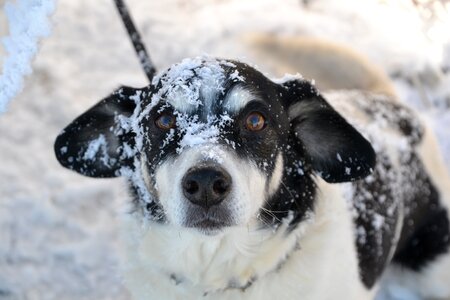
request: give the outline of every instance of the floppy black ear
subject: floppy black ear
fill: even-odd
[[[357,180],[368,176],[374,168],[376,157],[374,150],[369,142],[335,110],[328,104],[310,82],[296,79],[281,84],[281,90],[282,100],[284,105],[289,112],[291,124],[291,132],[299,142],[306,157],[314,170],[326,181],[332,183],[344,182]]]
[[[56,139],[54,146],[54,151],[59,162],[65,167],[87,176],[94,177],[115,177],[119,176],[118,170],[123,166],[132,166],[132,159],[127,152],[134,147],[134,134],[129,130],[125,130],[119,126],[121,116],[126,117],[130,117],[136,108],[135,97],[140,95],[140,90],[128,87],[122,87],[106,98],[102,100],[73,121],[60,133]]]

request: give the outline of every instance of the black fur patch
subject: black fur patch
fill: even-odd
[[[448,213],[439,202],[439,194],[424,171],[422,164],[416,156],[412,156],[406,163],[416,170],[413,174],[408,174],[414,185],[414,192],[406,201],[406,212],[401,239],[394,257],[394,262],[418,272],[430,262],[440,255],[449,252],[450,242],[450,227]]]
[[[399,174],[393,169],[388,157],[378,152],[378,161],[373,174],[365,179],[355,183],[355,191],[353,197],[353,205],[355,212],[356,246],[357,246],[361,278],[364,284],[369,288],[373,286],[384,270],[391,258],[389,255],[392,248],[396,243],[395,236],[395,229],[397,225],[399,214],[399,201],[401,201],[398,191],[398,179]]]
[[[449,220],[447,210],[442,209],[432,213],[430,213],[424,221],[424,224],[417,228],[413,235],[404,243],[402,248],[396,254],[394,258],[394,262],[418,272],[430,262],[436,259],[440,255],[445,254],[449,252],[450,243]]]

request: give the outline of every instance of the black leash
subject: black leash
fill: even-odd
[[[141,37],[132,20],[128,10],[123,0],[114,0],[115,4],[130,38],[136,53],[138,57],[142,67],[147,77],[151,83],[154,76],[156,72],[156,70],[151,60],[141,39]]]

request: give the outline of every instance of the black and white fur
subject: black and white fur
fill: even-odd
[[[72,122],[58,137],[55,144],[56,156],[63,166],[90,177],[127,177],[133,197],[130,213],[125,217],[122,234],[126,253],[124,271],[126,284],[135,299],[372,299],[380,286],[380,282],[403,281],[421,297],[450,297],[449,210],[450,196],[448,175],[441,163],[433,137],[410,110],[385,97],[362,92],[338,92],[322,95],[309,81],[292,77],[275,83],[253,68],[240,62],[203,57],[185,60],[159,75],[150,86],[140,89],[122,87]],[[220,202],[207,204],[208,198],[195,203],[186,197],[185,178],[198,171],[204,175],[206,171],[225,176],[229,186]],[[266,117],[265,129],[254,132],[245,127],[246,117],[255,111]],[[176,126],[168,130],[159,129],[154,122],[163,114],[176,116]]]

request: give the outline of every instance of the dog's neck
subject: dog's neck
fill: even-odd
[[[299,239],[310,224],[310,220],[306,220],[293,231],[289,226],[289,220],[284,221],[277,229],[251,229],[253,225],[246,228],[229,228],[215,236],[207,236],[193,229],[181,228],[166,224],[153,223],[147,226],[143,226],[137,222],[135,217],[131,216],[126,221],[126,232],[130,251],[134,253],[128,257],[127,268],[134,269],[138,268],[145,273],[149,272],[170,278],[174,286],[179,285],[191,286],[201,290],[206,294],[231,289],[245,289],[267,274],[281,268],[292,252],[299,248]],[[129,233],[137,233],[131,237]]]

